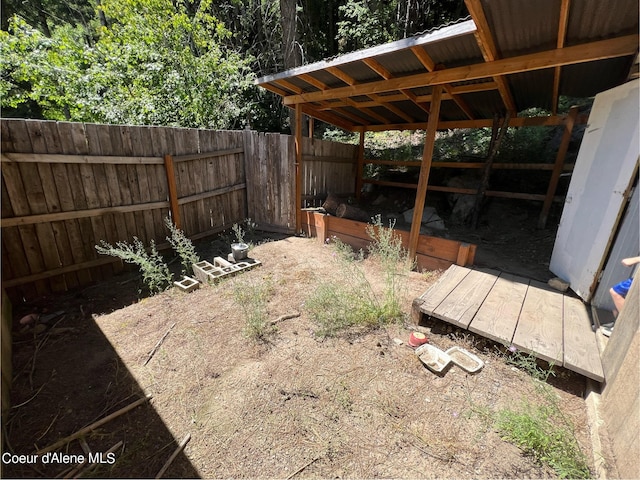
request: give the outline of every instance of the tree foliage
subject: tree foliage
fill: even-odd
[[[163,0],[104,0],[97,8],[107,22],[92,21],[91,30],[64,23],[51,28],[50,38],[15,15],[10,21],[9,30],[0,33],[2,77],[0,83],[3,107],[18,108],[27,103],[35,103],[45,118],[100,122],[215,128],[238,128],[245,124],[250,104],[249,97],[253,79],[248,59],[224,44],[230,33],[219,20],[209,13],[205,1],[194,11],[189,9],[190,4]]]
[[[4,115],[62,120],[217,128],[240,128],[246,125],[262,130],[282,131],[287,128],[287,110],[276,96],[252,85],[254,77],[278,72],[292,66],[284,52],[294,52],[304,64],[352,50],[402,38],[458,18],[465,13],[463,0],[141,0],[2,0],[2,30],[0,34],[0,95]],[[288,15],[282,15],[282,6],[289,6]]]

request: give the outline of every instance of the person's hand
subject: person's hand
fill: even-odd
[[[623,259],[622,262],[623,265],[628,267],[640,262],[640,256],[636,257],[631,257]]]

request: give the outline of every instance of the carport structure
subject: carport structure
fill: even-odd
[[[368,131],[425,129],[426,134],[409,243],[409,254],[415,255],[431,167],[436,131],[445,129],[494,127],[500,124],[511,127],[565,125],[565,134],[553,166],[546,195],[534,199],[543,201],[540,224],[544,224],[555,193],[573,125],[581,120],[573,108],[568,115],[558,115],[559,96],[587,97],[620,84],[637,74],[638,42],[638,0],[519,0],[464,0],[471,18],[423,34],[260,78],[257,84],[281,96],[285,105],[296,110],[296,230],[301,230],[302,116],[307,115],[347,130],[360,133],[356,195],[361,191],[364,162],[364,134]],[[533,118],[518,117],[518,112],[531,107],[548,109],[552,115]],[[515,198],[532,198],[529,194],[514,195]],[[456,190],[460,193],[477,193],[473,191]]]

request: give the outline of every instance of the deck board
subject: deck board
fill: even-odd
[[[545,285],[539,282],[532,281],[527,292],[512,343],[517,347],[534,353],[540,358],[552,363],[562,365],[563,361],[563,296],[547,289]]]
[[[460,282],[451,293],[434,311],[434,316],[445,319],[449,322],[466,329],[482,304],[496,281],[496,277],[489,272],[478,270],[471,270]]]
[[[529,280],[523,277],[507,274],[501,274],[496,281],[494,286],[486,298],[469,327],[470,331],[474,332],[500,343],[511,344],[529,284]]]
[[[597,347],[596,338],[592,331],[589,314],[586,306],[578,299],[565,296],[564,301],[564,367],[600,381],[604,381],[604,374]]]
[[[509,344],[534,354],[539,358],[574,371],[598,381],[603,381],[604,376],[595,334],[592,330],[589,311],[581,301],[551,289],[545,284],[522,277],[485,269],[470,269],[454,265],[443,274],[439,280],[414,302],[418,320],[423,313],[468,330],[497,342]]]
[[[422,297],[424,301],[421,308],[432,312],[441,304],[457,285],[468,275],[471,270],[466,268],[453,265],[446,270],[440,278]]]

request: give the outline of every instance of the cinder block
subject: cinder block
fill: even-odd
[[[215,257],[214,260],[214,266],[222,268],[227,267],[231,267],[233,266],[235,262],[233,262],[225,260],[221,257]]]
[[[185,275],[181,281],[175,281],[174,284],[177,288],[186,293],[188,293],[199,288],[200,284],[197,280]]]
[[[202,283],[206,284],[210,283],[215,282],[224,275],[224,272],[219,268],[206,261],[202,261],[192,265],[195,277]]]

